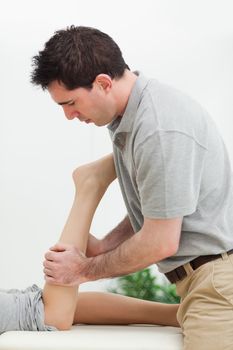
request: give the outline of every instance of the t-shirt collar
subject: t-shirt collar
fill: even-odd
[[[122,134],[126,133],[131,132],[133,125],[135,116],[137,112],[138,107],[142,97],[142,93],[146,86],[149,80],[145,77],[138,71],[133,72],[138,76],[135,82],[129,97],[127,105],[124,113],[122,117],[118,117],[115,119],[107,126],[113,135],[112,136],[112,140],[114,143],[117,138],[118,142],[120,140],[119,135],[116,139],[117,134]],[[121,141],[121,146],[123,146],[122,142]]]

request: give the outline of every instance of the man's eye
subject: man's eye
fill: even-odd
[[[68,106],[72,106],[76,103],[74,102],[72,102],[68,104]]]

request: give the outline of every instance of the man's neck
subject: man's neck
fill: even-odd
[[[128,70],[126,70],[124,74],[120,79],[115,81],[115,95],[118,108],[117,109],[118,115],[121,116],[123,115],[125,110],[132,90],[134,85],[137,78],[136,74]]]

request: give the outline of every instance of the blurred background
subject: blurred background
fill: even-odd
[[[132,70],[139,70],[149,77],[153,77],[186,92],[202,104],[210,113],[218,125],[233,161],[233,143],[232,139],[233,121],[233,2],[229,0],[162,0],[128,1],[124,0],[112,1],[107,0],[89,1],[58,0],[42,1],[24,0],[18,1],[2,0],[0,16],[0,80],[1,102],[0,127],[0,258],[1,288],[23,288],[33,283],[43,286],[42,264],[44,252],[56,242],[63,228],[72,203],[74,191],[71,176],[73,169],[80,165],[91,161],[111,152],[112,147],[106,127],[98,128],[92,125],[81,124],[78,120],[67,121],[60,107],[54,104],[48,94],[30,84],[31,59],[43,46],[56,30],[64,28],[72,24],[95,27],[109,34],[119,45],[126,61]],[[122,219],[126,212],[117,181],[109,189],[96,212],[91,231],[98,237],[102,237]],[[83,290],[103,290],[114,280],[87,283],[80,288]]]

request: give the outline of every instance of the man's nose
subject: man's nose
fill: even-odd
[[[67,109],[64,105],[63,107],[63,110],[65,115],[68,120],[74,120],[72,119],[77,118],[79,117],[79,113],[77,111],[73,111],[68,108]]]

